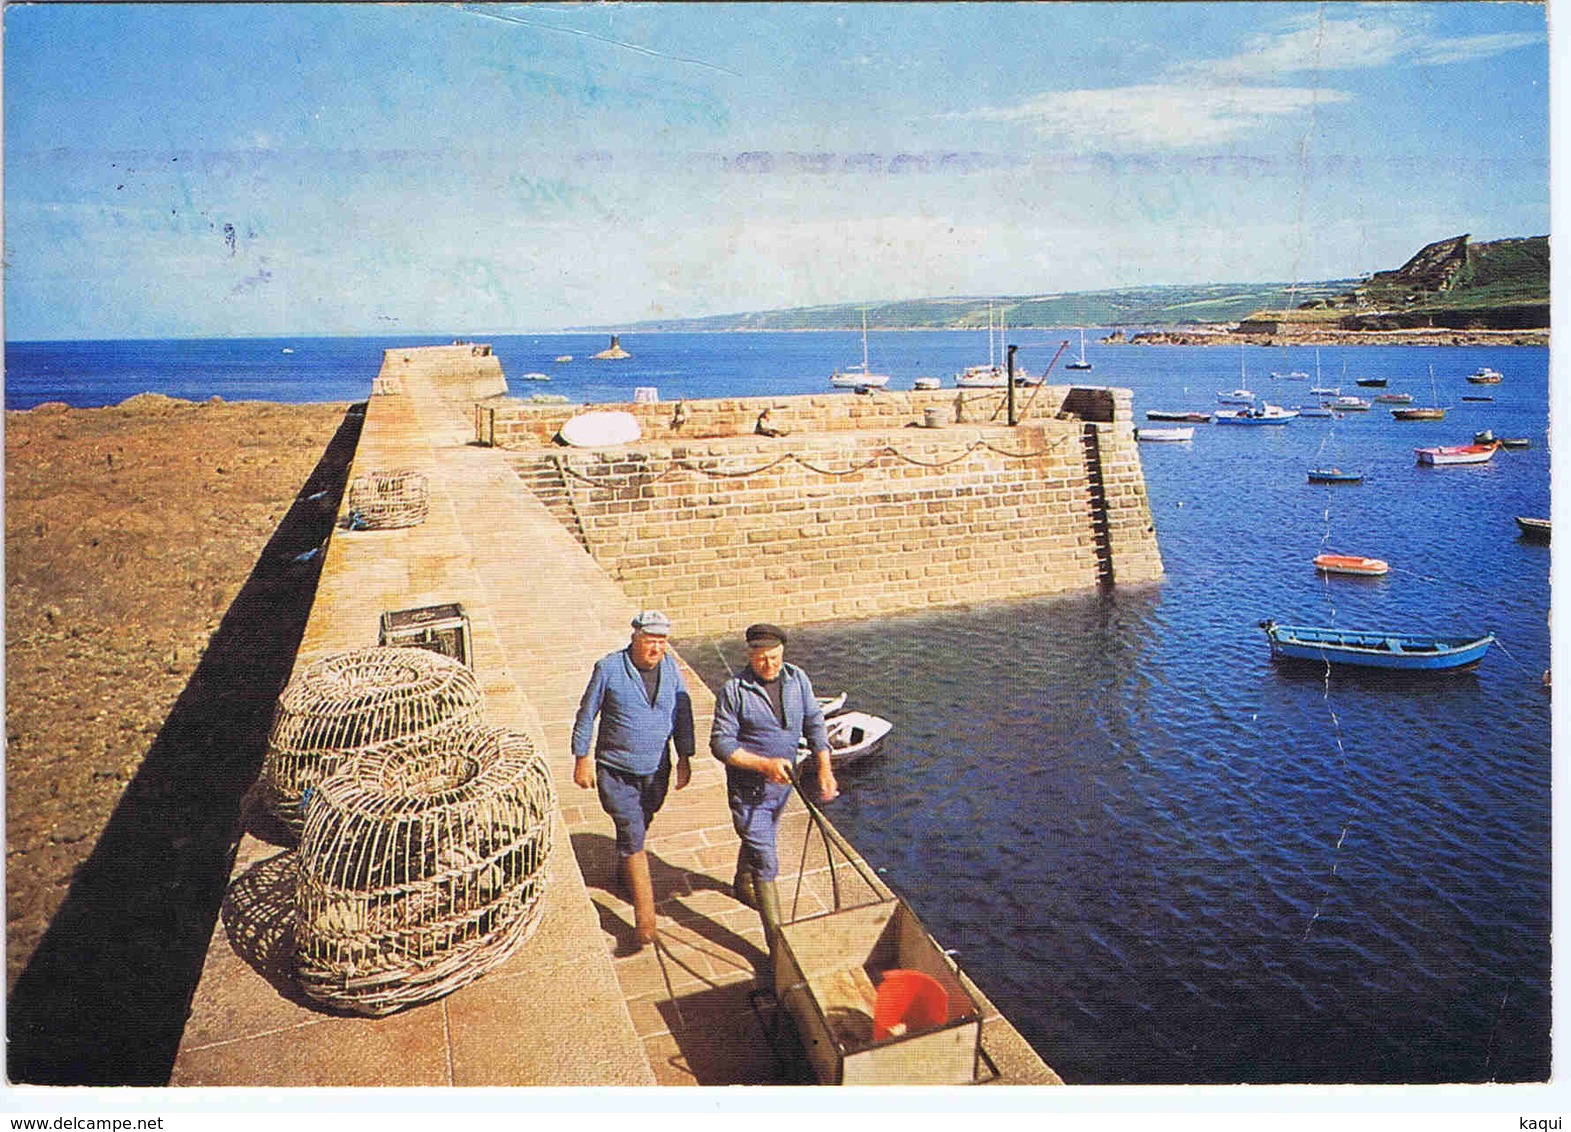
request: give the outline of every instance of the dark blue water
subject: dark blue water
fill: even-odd
[[[1513,515],[1549,515],[1547,350],[1371,347],[1321,350],[1319,385],[1374,373],[1427,404],[1432,365],[1445,422],[1399,423],[1385,411],[1257,429],[1200,426],[1192,444],[1142,447],[1166,579],[1137,589],[800,629],[789,650],[818,683],[895,722],[885,753],[845,769],[832,815],[1051,1064],[1072,1082],[1418,1082],[1546,1079],[1550,1060],[1550,698],[1539,679],[1549,663],[1549,550],[1517,538]],[[304,340],[290,342],[8,345],[6,402],[112,403],[146,389],[195,398],[358,399],[367,394],[387,340]],[[552,362],[603,348],[603,335],[492,338],[516,393],[550,391],[581,400],[626,400],[635,385],[659,385],[662,397],[821,392],[834,365],[861,360],[859,334],[623,336],[630,363]],[[1257,620],[1498,634],[1499,642],[1475,675],[1405,680],[1305,673],[1272,665]],[[1215,391],[1240,384],[1240,350],[1092,347],[1090,380],[1134,388],[1137,408],[1212,408]],[[986,359],[985,334],[873,334],[871,362],[898,386]],[[1313,350],[1248,350],[1244,381],[1281,404],[1306,402],[1317,364]],[[1464,442],[1483,427],[1533,441],[1480,467],[1419,468],[1413,446]],[[1324,549],[1386,558],[1393,571],[1380,580],[1317,578],[1309,560]],[[716,686],[742,649],[732,640],[684,644],[683,653]],[[1022,367],[1039,373],[1063,336],[1022,331]],[[1329,463],[1366,473],[1358,486],[1308,485],[1304,470]],[[1484,363],[1507,375],[1499,387],[1469,387],[1462,377]],[[1308,371],[1310,380],[1271,380],[1271,371]],[[552,383],[516,383],[532,370],[551,372]],[[791,622],[788,608],[758,613]]]

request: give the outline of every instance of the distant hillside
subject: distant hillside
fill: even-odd
[[[1296,309],[1271,309],[1254,312],[1241,328],[1288,333],[1295,326],[1333,326],[1350,330],[1383,330],[1428,327],[1505,330],[1549,327],[1550,256],[1549,237],[1514,238],[1476,244],[1465,234],[1426,245],[1399,269],[1378,272],[1339,296],[1302,302]]]
[[[1330,283],[1176,285],[1020,296],[929,298],[880,303],[828,305],[685,319],[652,320],[618,327],[573,327],[582,331],[740,331],[859,330],[864,310],[870,329],[986,329],[990,310],[1012,328],[1084,326],[1158,326],[1237,321],[1264,307],[1295,306],[1306,301],[1327,300],[1346,292],[1356,281],[1344,280]]]
[[[1012,329],[1093,326],[1161,328],[1236,322],[1244,332],[1285,333],[1308,329],[1379,330],[1430,326],[1463,329],[1515,329],[1549,326],[1549,237],[1511,238],[1474,245],[1466,234],[1429,244],[1398,269],[1377,272],[1366,279],[1302,283],[1175,285],[1033,295],[952,297],[806,307],[695,318],[652,320],[617,326],[571,327],[577,331],[790,331],[859,329],[864,311],[870,329],[986,329],[990,310]]]

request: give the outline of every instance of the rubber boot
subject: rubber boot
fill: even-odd
[[[764,930],[769,957],[771,979],[777,967],[777,959],[780,943],[781,916],[776,882],[772,880],[762,880],[755,877],[753,883],[757,904]]]
[[[757,908],[757,901],[752,873],[745,862],[744,851],[739,851],[733,882],[733,894],[736,900],[749,907]]]
[[[639,949],[656,942],[657,936],[655,901],[646,850],[625,857],[623,862],[626,881],[631,894],[635,920],[635,939]]]

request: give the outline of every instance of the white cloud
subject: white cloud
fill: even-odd
[[[1363,69],[1385,65],[1399,58],[1411,38],[1410,29],[1372,18],[1321,22],[1281,32],[1249,36],[1240,52],[1228,58],[1197,62],[1183,69],[1185,74],[1227,80],[1284,77],[1300,73]]]
[[[1376,6],[1348,18],[1328,20],[1305,15],[1283,23],[1277,30],[1249,36],[1236,54],[1220,59],[1196,61],[1177,70],[1184,76],[1224,80],[1285,78],[1293,75],[1376,68],[1403,61],[1430,65],[1474,61],[1543,41],[1543,35],[1534,33],[1497,33],[1446,39],[1433,37],[1425,26],[1427,21],[1419,11],[1393,13]]]
[[[1301,113],[1316,104],[1347,101],[1350,95],[1334,90],[1293,87],[1189,85],[1175,83],[1047,93],[1014,107],[980,109],[964,116],[978,120],[1024,123],[1047,135],[1094,149],[1117,151],[1136,149],[1187,149],[1227,142],[1275,121]]]
[[[1544,36],[1534,33],[1499,33],[1447,39],[1436,39],[1419,45],[1413,52],[1414,61],[1424,64],[1445,64],[1472,61],[1543,42]]]

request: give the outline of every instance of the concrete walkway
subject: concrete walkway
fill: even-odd
[[[736,843],[725,802],[722,769],[705,750],[714,697],[684,664],[697,718],[700,750],[690,787],[673,793],[653,826],[649,845],[664,947],[631,954],[632,909],[616,890],[613,830],[594,795],[571,782],[569,738],[574,711],[594,660],[626,644],[634,607],[514,474],[501,451],[475,446],[469,404],[444,401],[428,383],[406,377],[402,395],[372,397],[354,471],[413,467],[431,477],[431,514],[422,526],[397,531],[336,531],[327,548],[319,592],[296,666],[340,650],[374,644],[381,611],[460,601],[472,620],[475,670],[485,691],[488,722],[527,733],[550,760],[560,804],[542,927],[507,962],[442,1000],[375,1020],[329,1014],[295,990],[289,971],[292,931],[292,851],[266,838],[266,817],[260,814],[238,848],[234,883],[215,934],[171,1081],[181,1085],[589,1085],[782,1083],[801,1079],[800,1066],[777,1060],[748,999],[764,944],[758,916],[729,895]],[[828,910],[834,891],[821,840],[809,837],[807,809],[794,800],[780,832],[782,902],[789,918]],[[1058,1078],[973,986],[985,1010],[983,1045],[1005,1083],[1057,1084]],[[869,884],[836,855],[835,869],[845,903],[869,900]]]

